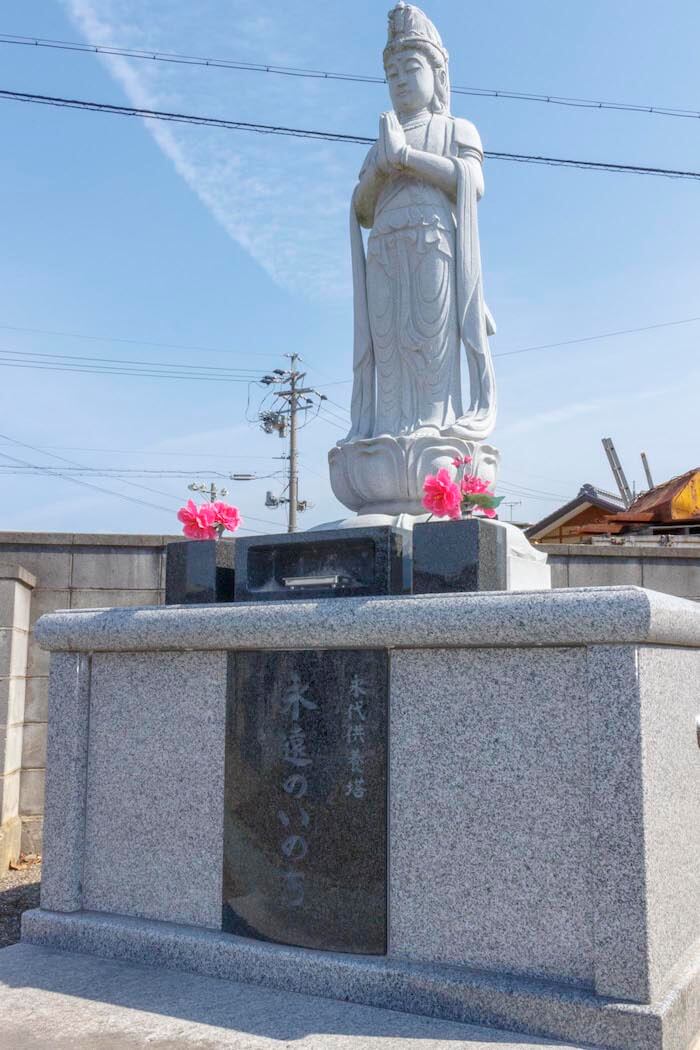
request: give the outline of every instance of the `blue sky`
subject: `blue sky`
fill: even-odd
[[[331,417],[311,421],[301,434],[302,496],[315,504],[300,520],[305,527],[343,515],[327,484],[326,452],[343,433],[343,406],[349,405],[352,338],[347,208],[365,147],[295,140],[5,102],[0,105],[3,151],[0,173],[0,350],[270,371],[285,364],[283,353],[301,352],[310,380],[334,400]],[[700,183],[567,170],[490,160],[480,217],[487,300],[498,322],[494,353],[699,316]],[[657,481],[698,465],[700,450],[697,402],[699,323],[496,359],[501,414],[492,440],[502,451],[502,484],[516,519],[538,520],[588,481],[614,488],[599,438],[612,435],[631,480],[643,481],[639,450],[646,449]],[[0,367],[0,465],[12,467],[7,456],[60,469],[59,455],[85,466],[270,475],[282,469],[283,443],[253,423],[263,392],[244,383],[201,382]],[[436,0],[425,5],[450,51],[453,84],[691,108],[700,106],[700,8],[694,0],[673,0],[662,8],[645,0],[473,4]],[[258,7],[242,0],[4,0],[0,32],[370,74],[380,74],[388,1],[292,0]],[[384,86],[291,78],[0,45],[0,88],[369,135],[388,104]],[[454,95],[452,111],[476,122],[487,149],[700,170],[700,121]],[[92,484],[157,505],[145,506],[61,478],[6,475],[0,479],[0,530],[176,532],[175,510],[187,496],[186,479],[136,478],[137,489],[113,478],[90,478]],[[283,488],[275,477],[228,486],[251,531],[284,528],[284,512],[264,508],[265,491]],[[156,344],[211,348],[181,351]]]

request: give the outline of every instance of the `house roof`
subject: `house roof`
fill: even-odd
[[[532,540],[548,533],[564,524],[583,510],[589,507],[596,507],[609,514],[618,514],[626,509],[624,502],[620,497],[587,482],[582,486],[577,496],[526,530],[527,538]]]
[[[694,468],[660,485],[656,486],[639,496],[624,513],[616,515],[616,520],[632,523],[667,523],[683,521],[700,521],[700,468]]]

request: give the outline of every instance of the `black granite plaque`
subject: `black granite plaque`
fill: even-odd
[[[166,571],[165,604],[201,604],[221,602],[232,602],[234,598],[234,571],[235,543],[228,541],[200,540],[191,540],[168,543],[166,550]]]
[[[223,930],[241,935],[297,946],[362,954],[385,954],[387,910],[387,754],[388,654],[384,651],[349,651],[239,652],[229,654],[227,713],[223,901]]]
[[[428,522],[416,525],[413,532],[413,593],[420,594],[430,593],[505,590],[507,586],[507,546],[506,529],[487,519],[478,517],[446,522]]]
[[[406,537],[401,531],[387,526],[381,526],[240,538],[236,544],[236,601],[276,601],[292,599],[398,594],[410,591],[410,563],[405,554]]]

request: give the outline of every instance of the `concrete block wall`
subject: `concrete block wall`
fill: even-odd
[[[672,547],[653,547],[628,545],[538,544],[537,548],[547,553],[552,571],[552,587],[575,587],[634,585],[700,602],[700,546]]]
[[[7,782],[8,807],[16,804],[16,822],[11,837],[7,839],[13,850],[18,840],[23,852],[41,852],[43,823],[48,705],[48,654],[34,642],[33,626],[44,613],[58,609],[98,608],[124,606],[161,605],[164,593],[166,544],[183,537],[158,535],[122,535],[0,532],[0,721],[12,677],[14,719],[18,719],[20,691],[22,703],[22,714],[13,730],[11,756],[16,766]],[[21,584],[11,582],[18,570],[34,581],[33,587],[22,585],[32,600],[26,600],[27,621],[24,631],[25,664],[19,678],[10,675],[9,642],[3,643],[10,589]],[[7,867],[0,839],[0,871]],[[16,664],[20,657],[21,645],[14,646]]]
[[[36,583],[35,577],[18,565],[8,565],[0,569],[0,872],[6,869],[9,863],[17,858],[21,850],[21,772],[25,744],[24,737],[25,704],[30,626],[31,595]]]

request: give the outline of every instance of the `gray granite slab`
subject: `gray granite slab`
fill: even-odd
[[[595,986],[599,994],[620,995],[630,999],[648,1001],[649,991],[646,939],[646,916],[643,793],[641,781],[641,737],[637,648],[632,646],[594,646],[588,652],[589,721],[591,738],[591,843],[594,860],[593,866],[596,934],[596,963]]]
[[[595,968],[589,832],[588,739],[586,719],[586,653],[581,647],[546,650],[409,651],[393,654],[391,679],[390,824],[390,954],[550,979],[592,988]]]
[[[226,658],[222,653],[156,653],[146,654],[94,655],[92,669],[83,897],[85,908],[221,928],[221,889]]]
[[[51,658],[49,721],[47,740],[47,766],[44,808],[44,857],[41,892],[42,907],[59,912],[79,910],[82,906],[82,874],[84,847],[90,687],[90,656],[83,654],[54,653]]]
[[[34,631],[41,645],[50,650],[139,651],[152,649],[343,648],[411,648],[493,646],[538,646],[629,643],[670,644],[700,647],[700,608],[696,603],[632,587],[531,592],[396,596],[273,603],[237,603],[217,606],[98,610],[52,613],[41,618]]]
[[[663,993],[679,963],[700,945],[700,761],[695,724],[700,705],[697,688],[700,663],[697,652],[675,648],[599,646],[589,648],[588,665],[590,708],[593,872],[595,881],[596,987],[599,994],[620,996],[642,1002],[653,1001]]]
[[[15,1050],[184,1050],[316,1050],[541,1050],[582,1050],[580,1045],[553,1043],[516,1034],[441,1021],[342,1002],[250,986],[26,945],[16,945],[0,953],[0,1044]]]
[[[678,961],[684,959],[700,946],[700,752],[695,724],[700,712],[700,660],[697,653],[671,648],[642,647],[638,652],[641,705],[642,765],[644,796],[647,916],[649,947],[649,976],[652,1000],[662,994]]]
[[[267,944],[212,931],[85,912],[78,916],[34,911],[23,916],[22,937],[28,943],[200,974],[262,986],[438,1018],[483,1025],[614,1050],[690,1050],[686,1036],[694,1017],[692,1005],[700,994],[700,958],[693,969],[684,972],[662,1002],[651,1008],[603,998],[566,986],[445,967],[429,966],[385,958],[342,955]]]

